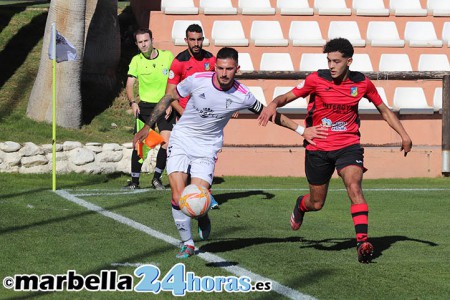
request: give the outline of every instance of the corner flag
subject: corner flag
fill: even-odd
[[[56,32],[56,36],[55,38],[54,34],[52,29],[51,36],[51,41],[49,47],[48,55],[51,60],[55,59],[55,51],[56,53],[56,60],[59,64],[59,62],[68,61],[72,61],[77,59],[77,55],[75,47],[62,35],[57,31]],[[53,41],[56,40],[56,49],[54,52],[52,45],[52,41]]]

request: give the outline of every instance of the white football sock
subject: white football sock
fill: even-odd
[[[192,238],[191,227],[191,218],[184,214],[181,210],[177,210],[172,207],[172,215],[179,233],[181,239],[184,244],[187,245],[194,246],[194,242]]]

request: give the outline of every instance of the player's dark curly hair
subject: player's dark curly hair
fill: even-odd
[[[222,47],[218,52],[216,58],[219,59],[227,59],[229,58],[235,60],[236,64],[238,64],[238,52],[234,48],[228,47]]]
[[[328,41],[325,45],[323,49],[323,53],[338,52],[342,53],[343,57],[352,57],[354,53],[354,49],[350,41],[344,38],[336,38]]]
[[[204,33],[203,32],[202,27],[199,25],[194,23],[194,24],[189,25],[186,30],[186,37],[188,36],[188,32]]]

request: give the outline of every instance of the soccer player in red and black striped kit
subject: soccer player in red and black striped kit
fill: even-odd
[[[325,202],[329,183],[335,168],[343,181],[351,202],[350,210],[355,227],[357,247],[358,261],[362,263],[369,263],[373,255],[374,247],[368,240],[368,205],[364,197],[362,189],[362,182],[363,174],[366,170],[363,165],[364,151],[360,144],[358,104],[362,97],[366,97],[375,105],[383,118],[401,137],[401,148],[405,156],[412,149],[412,141],[395,114],[384,104],[373,83],[362,73],[349,70],[354,50],[350,42],[343,38],[331,39],[324,47],[323,52],[327,54],[328,65],[329,69],[319,70],[307,76],[305,80],[292,90],[275,98],[259,118],[260,125],[266,126],[268,119],[273,119],[277,108],[282,106],[300,97],[310,96],[305,123],[307,127],[321,125],[329,130],[326,139],[315,139],[315,145],[305,142],[305,171],[309,186],[309,194],[298,197],[290,220],[292,230],[298,230],[302,224],[305,213],[309,211],[316,211],[321,210]]]
[[[216,59],[213,54],[203,49],[203,44],[204,38],[203,31],[200,25],[196,24],[192,24],[187,27],[185,41],[189,45],[187,49],[179,53],[172,62],[170,69],[167,87],[166,88],[166,94],[171,94],[176,88],[177,84],[189,76],[197,72],[214,71]],[[183,113],[187,103],[189,101],[189,97],[184,97],[171,103],[172,108],[175,110],[179,118]],[[219,206],[213,196],[212,199],[211,208],[215,209],[219,207]]]

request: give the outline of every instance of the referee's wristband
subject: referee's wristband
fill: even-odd
[[[297,129],[295,130],[298,134],[302,136],[304,134],[305,128],[302,126],[298,125]]]

